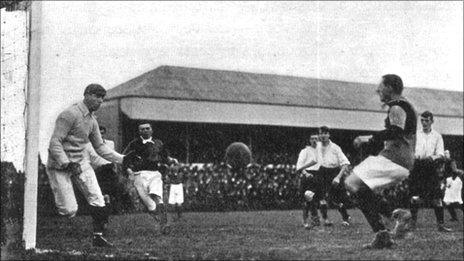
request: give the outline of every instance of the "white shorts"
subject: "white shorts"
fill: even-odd
[[[409,170],[395,163],[388,159],[383,156],[379,155],[380,156],[370,156],[363,161],[353,169],[353,173],[361,179],[371,190],[375,191],[382,190],[389,187],[399,183],[404,180],[409,176]]]
[[[156,208],[156,204],[150,196],[149,194],[153,194],[160,197],[162,203],[163,197],[163,185],[161,173],[157,171],[140,171],[134,173],[134,184],[140,197],[142,201],[149,211],[154,211]]]
[[[70,173],[68,172],[47,167],[46,171],[48,176],[51,188],[54,195],[55,203],[58,210],[59,214],[71,217],[75,216],[78,210],[78,206],[73,187],[73,181],[91,206],[104,207],[105,205],[104,199],[99,185],[94,170],[88,166],[84,168],[82,173],[72,178]]]
[[[171,184],[170,187],[169,199],[168,203],[171,204],[183,204],[184,200],[183,184],[181,183],[179,184]]]
[[[443,200],[443,202],[447,205],[454,203],[464,204],[463,203],[462,196],[460,190],[457,194],[455,191],[452,191],[446,190],[445,193]]]

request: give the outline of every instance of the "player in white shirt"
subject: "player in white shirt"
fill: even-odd
[[[411,197],[411,201],[410,208],[412,216],[412,228],[414,229],[416,226],[419,207],[421,201],[428,201],[432,204],[436,218],[439,231],[448,232],[452,230],[444,226],[444,210],[442,202],[443,194],[441,187],[442,177],[440,177],[438,169],[440,164],[439,162],[443,160],[444,154],[444,148],[442,136],[432,128],[433,120],[433,113],[426,111],[421,114],[421,119],[422,129],[417,131],[416,137],[415,158],[414,166],[409,177],[409,185]]]
[[[98,167],[94,167],[97,178],[102,189],[103,194],[106,204],[110,204],[111,200],[110,199],[109,191],[104,191],[108,188],[116,186],[115,179],[110,177],[117,173],[116,165],[112,164],[108,161],[100,157],[100,159],[95,159],[95,161],[100,162]],[[110,148],[114,150],[115,149],[115,145],[113,141],[106,138],[107,130],[105,126],[100,125],[99,128],[102,137],[103,143],[107,145]]]
[[[296,166],[296,172],[300,174],[300,192],[303,197],[303,225],[305,229],[309,229],[313,226],[319,225],[319,217],[317,212],[317,208],[318,202],[314,197],[317,191],[318,187],[316,183],[314,178],[317,173],[319,169],[319,164],[317,163],[319,158],[316,148],[317,148],[318,136],[316,133],[310,135],[308,143],[305,148],[300,151]],[[308,222],[308,212],[311,211],[312,220],[310,225]]]
[[[462,179],[462,170],[456,169],[451,169],[451,176],[447,177],[445,184],[445,189],[443,201],[451,216],[451,221],[458,221],[456,212],[454,208],[459,208],[464,212],[464,208],[462,196],[462,186],[463,188]],[[449,152],[445,150],[445,158],[450,158]]]
[[[319,138],[321,142],[317,145],[317,150],[320,156],[319,167],[318,173],[316,178],[319,189],[320,207],[322,214],[323,222],[325,226],[331,226],[332,224],[329,220],[327,215],[328,201],[332,201],[337,205],[343,220],[342,225],[346,226],[350,226],[350,217],[347,212],[345,204],[348,200],[347,192],[340,181],[335,185],[333,185],[333,179],[340,175],[339,174],[347,171],[350,164],[349,161],[339,146],[330,140],[330,129],[326,126],[319,127]]]
[[[183,185],[184,179],[184,173],[177,161],[176,162],[168,169],[167,181],[169,184],[169,196],[168,203],[174,207],[174,211],[176,212],[177,216],[176,220],[180,219],[182,215],[182,205],[184,202],[184,189]]]

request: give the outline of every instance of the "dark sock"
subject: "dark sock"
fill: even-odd
[[[383,199],[380,199],[379,202],[379,206],[380,214],[388,218],[391,218],[392,214],[394,210],[392,204],[390,204],[387,200]]]
[[[91,215],[93,220],[93,227],[94,233],[103,233],[105,229],[105,224],[108,224],[109,214],[106,208],[107,207],[98,207],[92,206],[90,207],[91,211]]]
[[[339,211],[341,215],[343,220],[347,221],[349,217],[349,216],[347,212],[346,207],[343,203],[348,201],[348,197],[345,190],[341,187],[339,185],[339,187],[331,189],[332,200],[338,204],[337,206]]]
[[[181,218],[181,206],[177,204],[176,203],[175,210],[177,214],[177,217],[180,218]]]
[[[163,203],[159,203],[157,207],[158,207],[161,214],[161,218],[160,222],[163,224],[165,224],[167,221],[167,210],[164,204]]]
[[[415,202],[411,202],[410,205],[410,210],[413,222],[417,222],[418,214],[419,204]]]
[[[313,201],[309,202],[308,202],[310,206],[310,210],[311,214],[312,217],[316,217],[318,216],[317,209],[317,204]]]
[[[307,220],[308,216],[309,206],[310,202],[306,202],[306,201],[302,204],[304,204],[303,209],[303,219],[304,221]]]
[[[148,212],[154,219],[158,219],[156,210],[152,210],[154,211],[148,211]]]
[[[436,218],[438,224],[443,224],[444,222],[444,211],[443,207],[438,206],[434,206],[434,211]]]
[[[349,216],[347,212],[347,210],[344,204],[342,203],[340,203],[339,207],[339,211],[341,215],[343,220],[346,221],[348,220]]]
[[[457,214],[455,210],[453,203],[452,205],[448,205],[447,207],[448,211],[450,214],[452,218],[452,219],[456,220],[457,218]]]
[[[328,217],[328,208],[327,204],[321,204],[320,207],[321,214],[323,219],[327,219]]]
[[[385,226],[382,222],[378,206],[379,206],[379,200],[372,190],[366,186],[360,189],[355,195],[358,201],[359,208],[363,213],[374,232],[379,232],[377,231],[385,230]]]

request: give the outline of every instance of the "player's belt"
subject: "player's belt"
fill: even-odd
[[[327,167],[321,166],[319,170],[329,170],[340,169],[340,167]]]
[[[140,168],[136,168],[136,171],[160,171],[160,167],[158,163],[159,162],[145,162],[138,167]]]
[[[318,174],[319,175],[327,176],[327,175],[329,176],[336,175],[340,170],[341,169],[337,167],[333,168],[329,168],[321,166],[319,169]]]
[[[425,166],[430,165],[428,166],[432,165],[436,165],[437,163],[437,161],[430,161],[426,159],[416,159],[415,162],[416,165],[420,165]]]
[[[312,174],[316,174],[318,171],[319,170],[309,169],[305,169],[306,171]]]
[[[152,170],[142,169],[144,170],[140,170],[134,171],[134,176],[140,175],[143,171],[154,172],[159,171],[157,170]]]

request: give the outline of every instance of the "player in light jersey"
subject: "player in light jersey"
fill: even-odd
[[[317,152],[320,156],[319,162],[320,166],[316,178],[316,182],[319,189],[320,206],[325,227],[326,226],[331,226],[332,222],[329,221],[327,213],[328,205],[328,201],[332,202],[336,204],[343,219],[342,224],[344,226],[350,226],[350,217],[347,212],[346,208],[346,204],[348,201],[348,196],[346,190],[340,180],[336,185],[332,182],[335,177],[347,171],[350,164],[349,161],[339,146],[330,140],[330,129],[326,126],[319,127],[319,136],[320,142],[317,147]]]
[[[309,229],[314,226],[318,226],[320,222],[317,210],[318,203],[318,199],[314,197],[317,193],[318,187],[315,182],[314,178],[316,174],[319,169],[318,161],[319,157],[316,149],[318,140],[318,136],[315,132],[310,135],[309,141],[306,147],[300,151],[296,166],[296,172],[300,174],[300,193],[303,198],[303,225],[305,229]],[[311,211],[311,224],[308,223],[308,212]]]
[[[184,178],[184,174],[179,164],[173,164],[169,169],[167,177],[167,181],[170,185],[169,196],[168,203],[174,206],[174,210],[177,215],[177,220],[181,219],[182,213],[182,205],[184,202],[184,190],[183,186]]]
[[[459,208],[464,212],[464,208],[462,196],[462,190],[463,186],[462,181],[462,175],[457,175],[460,173],[456,171],[451,173],[453,175],[447,178],[446,177],[445,190],[443,201],[449,212],[451,216],[451,221],[458,221],[456,212],[454,208]]]
[[[54,195],[55,203],[59,214],[71,218],[77,214],[78,206],[73,188],[73,182],[79,188],[90,206],[90,210],[93,221],[93,246],[102,247],[114,247],[103,236],[105,225],[108,221],[108,213],[102,193],[85,147],[91,145],[95,150],[97,154],[107,161],[125,165],[132,160],[133,154],[124,156],[111,149],[103,142],[94,113],[101,105],[106,94],[106,90],[100,84],[90,84],[85,88],[83,101],[73,105],[61,112],[56,120],[54,130],[49,143],[49,154],[46,169],[52,191]]]
[[[410,208],[413,222],[411,227],[415,228],[416,226],[419,207],[421,201],[430,202],[434,209],[434,213],[436,218],[438,230],[442,232],[449,232],[452,230],[444,226],[444,210],[442,201],[443,193],[441,186],[443,179],[440,175],[441,174],[438,170],[444,157],[444,145],[442,135],[432,129],[433,119],[433,113],[426,111],[421,114],[421,119],[422,129],[417,131],[417,141],[415,149],[415,159],[414,166],[409,177],[409,186],[411,197]]]

